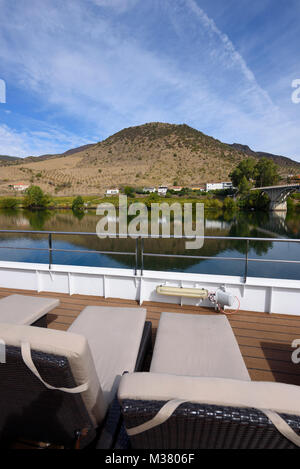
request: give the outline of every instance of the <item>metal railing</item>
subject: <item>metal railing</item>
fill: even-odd
[[[5,249],[37,251],[48,251],[49,269],[53,266],[53,253],[57,252],[97,254],[133,256],[135,260],[134,271],[136,276],[139,268],[143,276],[144,268],[144,257],[168,258],[206,260],[212,259],[220,261],[244,261],[244,282],[247,282],[249,262],[271,263],[300,264],[300,261],[295,260],[275,259],[249,258],[249,254],[250,242],[254,242],[291,243],[300,244],[300,239],[276,238],[229,237],[223,236],[179,236],[171,235],[167,236],[159,235],[130,235],[130,239],[135,239],[135,247],[134,251],[112,251],[72,249],[58,249],[53,247],[53,238],[55,235],[60,236],[97,236],[100,240],[99,236],[107,237],[107,233],[100,234],[88,232],[71,232],[49,231],[13,230],[0,230],[0,234],[30,234],[47,236],[48,240],[48,248],[43,248],[7,246],[0,245],[0,249]],[[176,239],[193,240],[197,239],[221,241],[232,241],[245,243],[245,255],[242,257],[232,257],[210,256],[153,253],[145,251],[144,243],[145,239]],[[110,233],[109,237],[119,239],[127,239],[126,235],[115,233]]]
[[[104,251],[85,249],[86,250],[76,249],[59,249],[53,248],[53,235],[74,236],[96,236],[98,237],[97,233],[85,232],[68,232],[46,231],[18,230],[0,230],[0,234],[23,234],[48,235],[48,248],[42,248],[7,246],[1,246],[0,244],[0,249],[26,250],[33,251],[44,251],[48,252],[49,268],[50,270],[53,263],[53,253],[56,252],[79,253],[95,254],[114,255],[126,255],[135,257],[135,275],[137,275],[138,257],[138,238],[136,238],[135,247],[135,252],[113,251]]]

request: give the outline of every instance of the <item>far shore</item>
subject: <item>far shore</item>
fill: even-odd
[[[135,202],[145,202],[148,207],[153,202],[158,203],[167,203],[169,206],[176,202],[182,205],[186,203],[196,204],[197,203],[203,203],[205,210],[244,211],[249,211],[248,207],[242,207],[238,202],[233,195],[228,196],[214,193],[205,193],[207,194],[188,195],[180,196],[175,194],[163,196],[159,196],[153,201],[150,194],[136,194],[133,196],[128,196],[128,205]],[[103,196],[91,195],[89,196],[82,196],[84,203],[82,210],[96,210],[99,204],[108,203],[114,205],[117,209],[119,205],[119,195],[109,196]],[[72,210],[72,204],[76,196],[50,196],[50,202],[47,206],[33,209],[36,210]],[[18,210],[19,209],[34,210],[23,206],[23,196],[4,195],[0,195],[0,209]],[[288,199],[288,210],[293,210],[300,211],[300,193],[295,193],[292,197]],[[5,199],[13,199],[16,203],[14,207],[8,206],[3,206]],[[260,207],[254,207],[250,210],[260,210]]]

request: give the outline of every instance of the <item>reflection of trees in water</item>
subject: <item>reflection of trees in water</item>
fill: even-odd
[[[288,229],[288,232],[292,238],[299,238],[300,236],[300,212],[294,211],[290,211],[292,212],[288,212],[285,221],[285,223]]]
[[[257,227],[261,226],[265,226],[268,222],[269,218],[269,212],[248,212],[246,213],[240,212],[235,222],[232,226],[229,232],[229,236],[234,237],[255,237],[266,238],[270,237],[258,231]],[[272,242],[251,241],[248,248],[253,249],[256,255],[260,256],[267,253],[273,246]],[[247,249],[247,245],[246,241],[232,241],[232,248],[236,250],[241,253],[245,254]]]
[[[46,221],[50,219],[52,215],[50,211],[44,210],[37,210],[35,211],[28,211],[24,212],[26,218],[28,219],[30,227],[34,229],[35,230],[39,231],[43,230],[44,224],[45,226]]]
[[[28,223],[28,219],[26,218],[21,210],[4,209],[0,209],[0,228],[3,229],[23,229],[23,226],[25,226],[25,230]]]
[[[300,213],[295,212],[275,211],[270,212],[253,212],[245,213],[241,212],[239,215],[239,219],[245,218],[251,227],[251,236],[256,237],[275,237],[280,236],[294,238],[300,238]]]
[[[73,210],[72,212],[74,217],[80,221],[84,218],[85,214],[83,210]]]
[[[95,212],[90,211],[86,213],[81,213],[79,217],[74,216],[73,212],[69,211],[21,211],[16,214],[0,213],[0,226],[4,229],[12,229],[56,231],[66,232],[71,231],[95,232],[97,223],[99,219]],[[134,252],[136,241],[130,238],[120,239],[105,238],[107,239],[100,239],[96,236],[62,235],[53,235],[53,248],[57,247],[57,241],[65,243],[69,243],[79,249],[85,249],[107,251],[112,251]],[[145,239],[145,251],[152,253],[160,253],[186,255],[187,253],[193,255],[214,256],[224,249],[226,249],[226,241],[215,241],[205,240],[203,248],[199,251],[195,250],[186,251],[185,246],[185,240],[172,238],[170,239]],[[197,264],[199,260],[168,258],[146,258],[145,262],[148,268],[157,268],[170,269],[178,267],[185,268]],[[134,266],[134,261],[133,256],[116,255],[107,255],[124,266]],[[227,236],[228,230],[222,229],[207,229],[206,234],[212,236],[217,235]],[[209,219],[220,220],[220,227],[222,227],[222,212],[212,212]],[[46,238],[30,232],[28,238],[39,241]],[[2,235],[1,239],[7,238],[12,239],[12,235]],[[13,235],[13,238],[18,238],[23,239],[25,235]],[[87,256],[97,256],[97,254],[91,254]],[[90,258],[91,257],[87,257],[87,263]]]
[[[1,210],[0,215],[0,225],[2,229],[38,230],[70,232],[95,232],[97,224],[100,218],[94,211],[82,212],[77,216],[71,211],[15,211]],[[272,214],[264,212],[232,212],[212,211],[205,213],[207,222],[205,232],[205,236],[257,237],[270,237],[259,230],[272,225],[276,229],[276,225],[272,219]],[[173,238],[169,239],[145,239],[145,251],[151,253],[210,256],[215,257],[227,251],[235,250],[244,255],[246,251],[246,243],[241,241],[217,240],[211,240],[205,239],[203,247],[199,250],[185,250],[185,240]],[[107,251],[118,251],[135,252],[135,240],[130,238],[120,239],[100,239],[96,236],[53,235],[53,248],[57,247],[57,241],[70,244],[69,248],[85,249]],[[170,270],[178,268],[185,269],[201,262],[201,260],[168,258],[157,258],[145,257],[145,267],[153,270],[157,269]],[[273,243],[269,242],[259,242],[251,241],[250,246],[258,256],[266,254],[272,247]],[[299,233],[300,221],[300,213],[292,216],[287,216],[286,222],[290,231]],[[134,256],[122,256],[117,254],[106,256],[126,267],[134,265]],[[33,233],[27,236],[31,239],[39,241],[47,238]],[[12,235],[5,235],[1,234],[1,239],[11,239]],[[91,256],[97,256],[97,254],[89,254],[86,258],[87,266]],[[13,235],[15,239],[24,239],[24,235]],[[98,265],[101,265],[100,256]]]

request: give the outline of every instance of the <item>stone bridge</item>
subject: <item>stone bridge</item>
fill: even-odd
[[[300,183],[297,184],[285,185],[254,188],[250,190],[259,190],[264,193],[268,195],[270,199],[270,210],[275,211],[287,211],[287,199],[292,192],[300,191]]]

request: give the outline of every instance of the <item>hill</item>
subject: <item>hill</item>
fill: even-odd
[[[283,168],[285,167],[288,169],[289,167],[293,168],[294,167],[296,162],[289,158],[284,156],[271,154],[272,153],[260,152],[256,152],[252,150],[249,146],[233,143],[235,144],[229,145],[232,147],[237,150],[246,154],[251,157],[257,158],[261,158],[263,157],[272,159],[274,162]]]
[[[59,155],[44,155],[40,157],[31,157],[16,161],[1,168],[0,193],[9,193],[8,185],[19,182],[39,185],[47,192],[60,195],[89,194],[103,194],[106,188],[127,185],[142,187],[146,185],[179,185],[188,186],[228,180],[230,172],[241,160],[250,156],[259,159],[263,154],[253,152],[249,147],[236,144],[232,145],[226,144],[184,124],[178,125],[163,123],[149,123],[139,126],[126,128],[104,140],[95,144],[86,145]],[[277,161],[283,178],[292,173],[300,174],[300,164],[290,159],[274,155],[265,155]]]
[[[39,156],[30,156],[22,160],[26,162],[26,163],[30,161],[36,162],[43,161],[49,159],[63,157],[72,155],[86,150],[89,148],[94,146],[96,144],[88,144],[72,149],[66,151],[66,152],[59,154],[47,154]]]
[[[14,163],[20,160],[21,160],[21,158],[12,156],[4,155],[0,155],[0,165],[6,165],[4,164]]]

